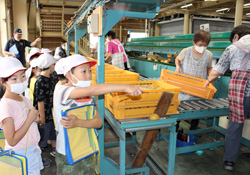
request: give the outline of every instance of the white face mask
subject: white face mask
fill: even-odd
[[[65,46],[63,44],[62,49],[66,50],[65,49]]]
[[[71,76],[75,78],[77,81],[77,83],[75,83],[72,81],[71,81],[74,86],[78,88],[85,87],[89,87],[91,84],[92,80],[85,81],[81,81],[76,78],[72,73],[70,70],[70,72]]]
[[[196,45],[195,46],[195,50],[200,53],[203,53],[206,48],[207,47],[202,46],[200,47]]]
[[[11,84],[11,92],[15,93],[20,95],[21,94],[26,90],[28,86],[28,83],[25,79],[25,81],[21,83]]]
[[[41,72],[37,72],[36,75],[39,76],[41,75]]]

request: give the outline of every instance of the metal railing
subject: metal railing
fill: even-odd
[[[41,22],[41,31],[43,32],[60,33],[61,33],[63,39],[64,32],[65,28],[69,25],[69,21],[71,20],[64,20],[62,23],[62,20],[58,19],[42,19]],[[89,40],[86,38],[84,37],[79,40],[79,46],[78,44],[79,49],[83,49],[84,51],[90,55],[91,51],[90,44]]]

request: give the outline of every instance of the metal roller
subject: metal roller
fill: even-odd
[[[218,100],[222,101],[226,103],[228,103],[228,100],[227,99],[219,98]]]
[[[191,103],[196,105],[202,108],[203,109],[208,109],[208,107],[202,104],[195,101],[191,101]]]
[[[194,109],[182,103],[179,105],[182,109],[183,108],[186,110],[190,110]]]
[[[224,106],[220,104],[213,101],[207,100],[204,101],[212,105],[215,105],[216,107],[223,108]]]
[[[197,110],[198,110],[202,109],[198,106],[194,104],[184,101],[183,103]]]
[[[177,109],[179,110],[177,111],[182,111],[186,110],[181,107],[179,105]]]
[[[215,99],[211,100],[217,103],[226,107],[228,107],[228,104],[224,102],[217,99]]]
[[[212,109],[216,108],[216,106],[206,103],[205,101],[199,100],[198,102],[204,105],[209,107],[210,108],[214,108]]]

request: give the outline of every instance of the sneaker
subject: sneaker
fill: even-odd
[[[225,161],[224,163],[224,167],[225,169],[230,171],[234,170],[234,162],[230,161]]]
[[[51,156],[55,157],[56,156],[56,152],[55,148],[52,148],[52,151],[50,153]]]
[[[42,160],[44,168],[45,167],[46,168],[50,167],[51,162],[48,160],[43,158]]]

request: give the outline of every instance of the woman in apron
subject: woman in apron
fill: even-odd
[[[192,76],[204,79],[206,79],[208,75],[211,70],[212,64],[212,60],[213,56],[211,52],[206,49],[211,39],[211,38],[208,32],[201,30],[195,33],[193,38],[193,42],[194,46],[189,47],[182,50],[178,56],[175,61],[176,65],[176,73],[181,73]],[[178,96],[181,101],[190,100],[197,100],[200,99],[196,97],[188,94],[183,93],[179,93],[179,96]],[[199,119],[192,119],[191,122],[190,130],[196,130],[198,126],[199,122]],[[176,129],[178,130],[179,126],[179,120],[177,123]]]
[[[110,62],[111,60],[112,65],[113,65],[120,68],[125,70],[129,70],[130,66],[127,56],[127,55],[123,46],[119,40],[117,39],[115,39],[115,32],[111,31],[109,31],[106,35],[110,41],[108,44],[107,50],[107,54],[105,56],[105,62]]]
[[[229,84],[228,93],[229,109],[229,113],[230,119],[226,133],[225,142],[224,169],[229,170],[234,170],[234,165],[239,154],[240,144],[242,136],[242,132],[244,124],[245,119],[249,118],[250,106],[250,27],[245,25],[241,25],[234,28],[230,36],[230,40],[233,44],[226,48],[226,49],[220,58],[219,61],[213,69],[206,82],[205,87],[211,82],[221,75],[225,73],[228,68],[232,71],[232,75]]]

